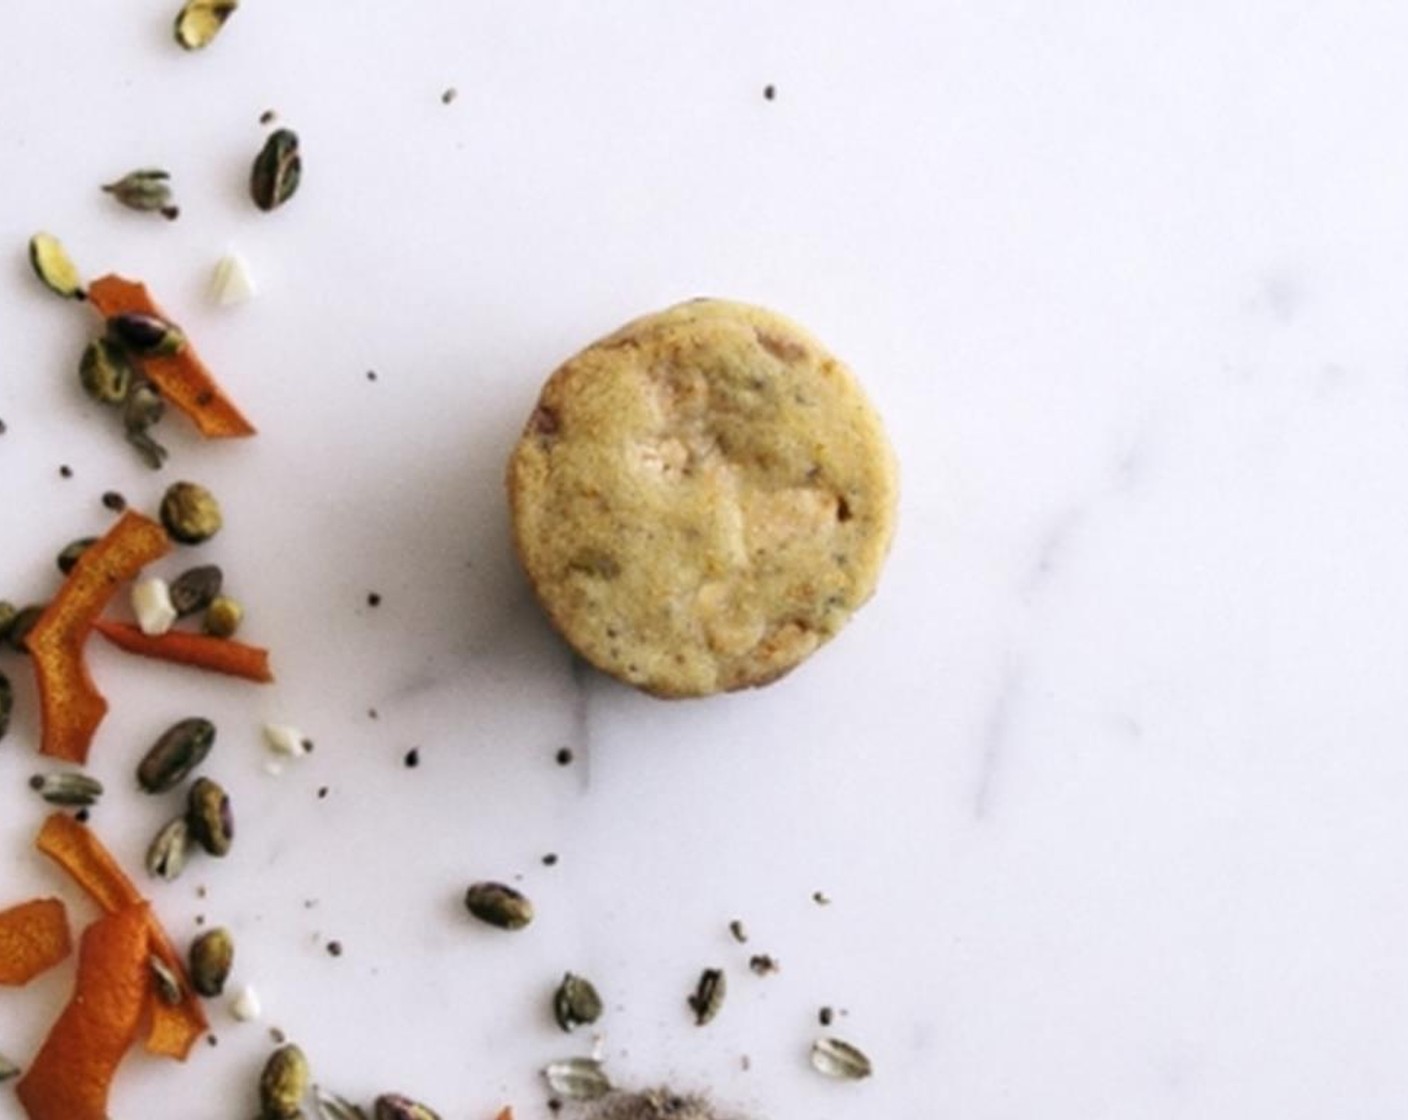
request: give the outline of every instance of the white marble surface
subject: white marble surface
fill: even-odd
[[[106,524],[98,494],[113,486],[150,509],[170,478],[198,478],[224,498],[228,530],[204,550],[250,607],[246,636],[273,647],[280,683],[263,690],[94,651],[112,706],[91,766],[111,787],[94,825],[132,865],[168,810],[130,788],[135,756],[168,720],[203,712],[221,727],[209,769],[234,791],[237,848],[151,896],[181,940],[201,914],[236,931],[239,980],[259,988],[268,1016],[256,1027],[212,1009],[218,1044],[180,1067],[135,1056],[121,1073],[115,1116],[246,1116],[271,1023],[304,1044],[321,1080],[352,1096],[400,1086],[457,1119],[546,1116],[536,1067],[592,1044],[556,1031],[545,1001],[564,968],[590,974],[606,994],[605,1056],[618,1081],[705,1087],[738,1111],[778,1118],[1399,1117],[1408,1101],[1408,711],[1400,685],[1408,650],[1408,156],[1401,140],[1408,8],[1388,3],[878,3],[473,2],[246,4],[204,57],[168,44],[169,3],[12,4],[0,65],[0,339],[0,594],[28,601],[49,594],[56,548]],[[755,300],[798,317],[854,364],[888,421],[903,469],[902,527],[879,596],[829,649],[773,689],[700,703],[658,703],[574,669],[529,599],[507,548],[501,464],[541,380],[558,360],[627,317],[699,293]],[[174,462],[161,477],[144,472],[74,385],[84,317],[48,297],[29,277],[22,247],[35,228],[59,232],[91,275],[112,269],[147,278],[262,429],[254,442],[209,447],[168,422]],[[32,686],[12,657],[22,711],[0,751],[0,903],[60,890],[80,924],[93,914],[27,846],[44,810],[24,784],[38,767]],[[269,107],[304,137],[305,186],[283,212],[256,214],[243,185]],[[516,937],[474,927],[458,907],[470,879],[520,875],[541,916]],[[0,991],[0,1052],[32,1052],[72,981],[64,968],[23,991]],[[173,224],[117,211],[96,184],[150,162],[173,171],[184,215]],[[871,1053],[878,1073],[861,1086],[824,1082],[805,1063],[820,1004],[847,1009],[835,1031]],[[246,253],[263,291],[252,305],[220,310],[206,295],[207,272],[230,245]],[[257,734],[265,719],[295,722],[317,740],[314,756],[271,778]],[[727,967],[733,992],[713,1026],[692,1027],[683,1000],[703,965]],[[774,952],[781,974],[749,975],[748,950]],[[724,928],[737,915],[754,934],[740,949]]]

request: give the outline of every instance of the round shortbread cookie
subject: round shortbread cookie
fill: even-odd
[[[665,698],[698,696],[770,683],[789,671],[835,634],[874,591],[894,528],[897,485],[895,462],[878,416],[848,370],[800,327],[767,310],[725,300],[696,300],[633,321],[575,356],[551,375],[510,459],[507,478],[516,553],[553,626],[597,669]]]

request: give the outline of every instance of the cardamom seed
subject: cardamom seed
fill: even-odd
[[[167,456],[167,450],[150,436],[149,430],[161,420],[165,411],[165,403],[157,389],[147,380],[139,380],[133,384],[124,406],[123,421],[127,439],[151,469],[160,469]]]
[[[703,1026],[710,1022],[718,1013],[722,1006],[726,995],[727,986],[725,973],[720,969],[713,968],[702,971],[694,993],[688,998],[688,1004],[694,1013],[696,1025]]]
[[[2,1054],[0,1054],[0,1084],[17,1076],[21,1071],[18,1066]]]
[[[146,356],[170,356],[178,353],[186,346],[186,338],[180,328],[158,316],[141,312],[124,312],[106,319],[106,327],[109,337],[125,346],[135,354]]]
[[[176,787],[208,756],[216,737],[216,727],[207,719],[192,717],[177,722],[161,734],[140,761],[136,772],[139,785],[147,793],[161,793]]]
[[[316,1085],[313,1089],[315,1103],[320,1120],[368,1120],[365,1110],[341,1097]]]
[[[399,1094],[383,1094],[374,1101],[374,1120],[440,1120],[439,1114],[427,1106]]]
[[[96,542],[97,538],[89,537],[75,540],[65,547],[56,558],[56,563],[61,573],[66,575],[71,572],[82,554]]]
[[[294,1120],[301,1116],[301,1103],[309,1089],[310,1071],[306,1057],[300,1048],[293,1044],[287,1044],[275,1050],[266,1063],[261,1075],[259,1086],[261,1120]]]
[[[189,972],[193,988],[201,995],[208,998],[218,997],[222,994],[232,968],[234,957],[234,944],[228,929],[214,928],[200,935],[191,944],[188,955]]]
[[[599,1099],[611,1092],[613,1087],[606,1075],[599,1060],[588,1058],[575,1057],[549,1063],[542,1072],[551,1091],[564,1099],[575,1101],[590,1101]]]
[[[468,888],[465,898],[465,905],[473,916],[486,923],[504,930],[519,930],[530,924],[534,915],[534,909],[529,899],[520,892],[504,884],[493,882],[478,882]]]
[[[7,733],[13,710],[13,687],[9,679],[4,673],[0,671],[0,741]]]
[[[118,180],[101,186],[103,191],[110,194],[121,204],[131,209],[146,212],[158,212],[169,219],[174,219],[179,216],[179,209],[174,205],[169,172],[154,168],[144,168],[130,172]]]
[[[185,617],[206,609],[220,592],[223,581],[223,572],[218,565],[203,565],[188,569],[172,581],[169,590],[170,598],[179,616]]]
[[[6,643],[13,651],[25,654],[29,653],[27,642],[28,636],[44,612],[44,605],[36,604],[25,607],[18,611],[5,632]]]
[[[157,955],[151,953],[148,964],[153,976],[155,990],[159,998],[169,1006],[175,1006],[181,1003],[183,996],[182,985],[175,972]]]
[[[230,638],[236,633],[243,618],[244,611],[240,603],[231,597],[220,595],[213,600],[206,611],[203,622],[203,628],[206,633],[215,637]]]
[[[59,240],[51,234],[41,232],[32,237],[29,244],[29,260],[38,278],[52,291],[63,298],[85,299],[86,295],[79,272]]]
[[[29,784],[45,801],[55,805],[71,807],[87,807],[95,804],[103,792],[103,786],[98,780],[82,773],[66,772],[45,775],[33,774]]]
[[[579,1025],[588,1025],[597,1021],[603,1010],[603,1003],[596,989],[587,979],[568,972],[555,992],[553,1003],[554,1017],[562,1030],[569,1032]]]
[[[183,815],[172,820],[159,831],[149,847],[146,855],[145,866],[151,876],[168,881],[174,881],[184,868],[190,841],[189,825]]]
[[[819,1072],[829,1077],[846,1080],[860,1080],[872,1075],[872,1065],[868,1057],[855,1046],[836,1038],[823,1038],[816,1041],[811,1050],[810,1058],[812,1066]]]
[[[234,824],[229,797],[220,785],[208,778],[200,778],[191,787],[188,800],[188,822],[191,835],[202,848],[213,856],[222,857],[229,853],[233,840]]]
[[[90,398],[101,404],[112,406],[121,405],[127,398],[136,376],[132,363],[124,347],[106,338],[91,340],[85,348],[79,364],[79,376],[83,389]]]
[[[171,485],[164,494],[160,507],[160,520],[170,536],[180,543],[194,545],[207,541],[219,531],[223,523],[220,506],[211,492],[199,484],[182,481]]]
[[[189,0],[179,12],[174,25],[174,38],[181,47],[189,51],[203,49],[215,39],[229,17],[238,8],[238,0]]]
[[[289,200],[297,190],[301,177],[301,160],[298,135],[290,129],[279,129],[270,135],[255,160],[251,171],[250,194],[256,206],[265,211],[271,211]]]

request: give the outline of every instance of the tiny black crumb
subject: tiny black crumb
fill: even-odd
[[[201,899],[206,899],[208,892],[206,885],[197,885],[195,892],[196,896]]]
[[[367,713],[369,718],[373,720],[379,719],[379,711],[375,708],[369,708]]]
[[[268,1031],[271,1040],[276,1046],[284,1044],[287,1040],[287,1036],[283,1030],[276,1026],[271,1026]]]
[[[85,823],[90,819],[90,814],[89,809],[85,807],[86,808],[80,808],[75,815],[75,819],[79,821]]]
[[[60,476],[66,479],[72,478],[74,473],[71,467],[67,464],[64,464],[59,467],[59,472]]]
[[[329,792],[329,787],[323,786],[317,790],[317,795],[318,799],[325,799]]]
[[[563,1103],[560,1099],[553,1097],[548,1100],[547,1105],[549,1111],[555,1114],[561,1112],[563,1108]]]
[[[378,373],[374,370],[368,370],[366,373],[366,379],[370,382],[374,382],[378,380]]]
[[[340,957],[343,952],[343,947],[341,942],[337,940],[327,942],[326,949],[329,955],[333,957]]]
[[[107,491],[102,496],[101,500],[103,505],[108,509],[114,512],[123,512],[127,507],[127,503],[125,497],[120,493],[116,491]]]
[[[197,926],[204,926],[206,919],[205,915],[201,914],[195,915],[194,921]]]
[[[448,105],[454,102],[458,95],[458,90],[454,87],[449,87],[442,92],[441,99],[443,104]]]
[[[304,899],[303,905],[305,909],[314,909],[317,905],[317,899]]]
[[[559,858],[557,854],[549,852],[542,857],[542,863],[546,866],[550,867],[556,865]]]
[[[818,1020],[821,1026],[826,1027],[831,1026],[834,1020],[834,1010],[829,1006],[823,1006],[819,1011],[818,1016]]]
[[[315,746],[315,741],[305,736],[301,741],[301,745],[305,754],[309,754],[313,753]]]
[[[773,84],[769,84],[764,87],[763,93],[764,99],[771,101],[776,99],[776,88]]]
[[[749,967],[756,975],[765,976],[780,970],[780,964],[769,954],[756,954],[749,959]]]
[[[277,116],[276,112],[272,109],[267,109],[259,116],[259,123],[262,125],[268,125],[274,122]]]
[[[212,1047],[218,1046],[219,1040],[217,1036],[213,1034],[208,1034],[206,1037],[207,1044]]]
[[[162,208],[160,212],[165,219],[173,221],[178,219],[180,215],[180,208],[174,205]]]
[[[4,420],[0,418],[0,435],[4,435],[7,430],[7,426]]]
[[[413,748],[404,755],[404,764],[406,768],[416,768],[420,762],[420,757],[418,748]]]
[[[380,594],[376,592],[370,592],[367,596],[367,604],[371,607],[376,607],[381,604],[382,598]]]
[[[573,751],[567,747],[562,747],[556,753],[555,758],[558,765],[562,766],[566,766],[571,764],[574,758]]]
[[[831,904],[831,898],[824,892],[819,890],[812,893],[812,900],[819,906],[825,906]]]
[[[751,1057],[745,1054],[741,1058],[741,1069],[745,1072],[750,1071],[752,1066]]]

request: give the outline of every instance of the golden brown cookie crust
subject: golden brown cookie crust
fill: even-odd
[[[700,696],[769,683],[792,669],[832,636],[873,592],[893,533],[897,488],[894,460],[879,419],[849,371],[803,329],[770,311],[726,300],[695,300],[634,321],[570,359],[550,377],[509,462],[508,485],[515,545],[524,570],[555,627],[584,658],[603,671],[661,697]]]

